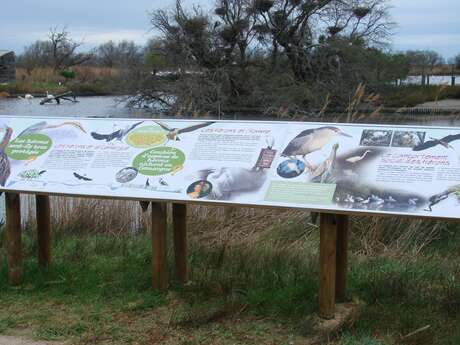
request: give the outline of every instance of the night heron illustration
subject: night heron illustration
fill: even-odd
[[[351,135],[346,134],[338,128],[330,126],[327,126],[314,129],[310,129],[303,131],[292,140],[284,150],[280,156],[284,156],[294,158],[297,156],[302,156],[305,160],[305,156],[313,152],[320,150],[335,138],[335,137],[340,136],[351,137]]]
[[[0,185],[4,187],[11,173],[11,167],[9,159],[5,151],[10,141],[12,136],[13,130],[11,127],[5,127],[5,133],[3,138],[1,142],[0,143]]]
[[[354,164],[362,160],[366,157],[367,154],[372,152],[371,150],[367,150],[360,156],[355,156],[347,158],[345,161],[349,163]]]
[[[114,132],[107,134],[103,134],[95,132],[91,132],[91,136],[96,140],[104,140],[107,142],[109,142],[113,140],[117,140],[121,141],[126,135],[144,122],[145,121],[141,121],[134,124],[126,126],[127,127],[118,130]]]
[[[45,121],[42,121],[32,125],[21,132],[18,136],[19,137],[25,135],[37,133],[44,130],[60,128],[60,127],[69,126],[76,128],[84,133],[86,133],[85,129],[84,129],[80,123],[81,122],[73,121],[66,121],[62,123],[56,125],[52,125]]]
[[[183,128],[172,128],[162,122],[158,121],[153,121],[157,124],[162,128],[168,132],[166,136],[170,140],[176,141],[180,141],[180,139],[178,135],[181,134],[195,131],[196,130],[209,126],[216,122],[206,122],[190,126]]]
[[[425,142],[420,144],[413,147],[413,151],[421,151],[440,145],[446,148],[450,148],[453,149],[453,147],[449,144],[453,141],[459,140],[460,138],[460,134],[456,134],[454,135],[449,135],[441,139],[438,139],[430,137],[431,140]]]

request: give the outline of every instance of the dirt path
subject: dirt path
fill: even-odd
[[[36,341],[31,340],[20,337],[10,336],[0,336],[0,345],[63,345],[63,343],[52,342]]]

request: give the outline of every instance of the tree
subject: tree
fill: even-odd
[[[26,67],[29,71],[36,67],[52,67],[54,71],[66,69],[73,66],[79,65],[91,59],[91,54],[77,52],[83,43],[74,41],[71,37],[69,32],[65,29],[59,30],[56,28],[51,28],[48,36],[48,40],[45,41],[41,40],[35,42],[25,48],[23,53],[19,59],[20,64]]]
[[[95,61],[101,66],[108,67],[129,68],[139,66],[143,61],[143,52],[141,47],[132,41],[123,40],[117,43],[110,41],[100,45],[93,51],[95,57]]]
[[[443,63],[444,61],[443,57],[435,51],[431,50],[411,50],[406,52],[406,56],[409,63],[413,70],[421,74],[422,79],[421,80],[422,85],[429,85],[429,74],[432,73],[435,66]]]
[[[459,70],[460,70],[460,54],[457,54],[457,55],[453,57],[453,61],[456,69]]]
[[[176,8],[169,10],[158,10],[151,13],[151,24],[160,34],[156,39],[154,59],[158,60],[160,56],[169,63],[173,63],[177,72],[174,80],[176,87],[174,106],[218,111],[224,107],[228,109],[234,107],[258,107],[275,108],[289,102],[298,105],[298,110],[318,106],[327,93],[332,93],[339,104],[349,99],[348,94],[363,78],[373,80],[372,71],[363,69],[363,56],[375,55],[372,49],[384,46],[392,27],[386,0],[216,0],[213,12],[205,12],[196,6],[190,11],[184,9],[180,0],[176,0]],[[145,80],[144,89],[150,89],[147,84],[161,81]],[[382,73],[377,79],[385,79],[387,74]],[[147,98],[152,99],[151,93]]]

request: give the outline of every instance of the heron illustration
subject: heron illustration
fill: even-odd
[[[209,126],[216,122],[206,122],[190,126],[183,128],[172,128],[162,122],[158,121],[153,121],[157,124],[162,128],[168,132],[166,136],[170,140],[176,141],[180,141],[180,139],[178,135],[181,134],[195,131],[196,130]]]
[[[310,129],[303,131],[292,140],[284,150],[281,155],[287,157],[295,158],[295,156],[302,156],[304,160],[307,155],[313,152],[320,150],[336,137],[339,136],[352,137],[340,130],[339,128],[330,126],[327,126],[314,129]],[[307,165],[311,167],[308,163]]]
[[[354,164],[362,160],[366,157],[367,154],[372,152],[371,150],[367,150],[360,156],[354,156],[346,159],[345,161],[349,163]]]
[[[6,126],[5,129],[5,134],[1,142],[0,143],[0,185],[4,187],[11,173],[11,167],[9,159],[5,151],[10,141],[12,136],[13,130],[11,127]]]
[[[339,149],[339,144],[334,144],[330,153],[329,157],[314,169],[309,179],[314,182],[326,183],[329,182],[333,174],[335,167],[335,163],[338,147]]]
[[[449,188],[443,192],[434,195],[429,198],[429,204],[425,211],[432,211],[432,207],[437,204],[446,199],[450,196],[450,194],[454,193],[458,196],[460,192],[460,185],[456,185],[454,186]]]
[[[452,142],[460,139],[460,134],[457,134],[453,135],[449,135],[443,138],[439,139],[434,138],[430,137],[431,140],[429,140],[413,147],[413,151],[421,151],[440,145],[446,148],[450,148],[453,149],[453,147],[449,144]]]
[[[70,126],[76,128],[84,133],[86,133],[85,129],[82,126],[80,122],[74,121],[67,121],[56,125],[52,125],[45,121],[40,122],[32,125],[27,128],[21,132],[18,136],[19,137],[25,135],[32,134],[45,130],[58,128],[66,126]]]
[[[145,121],[141,121],[134,124],[126,126],[125,128],[117,130],[117,131],[107,134],[102,134],[95,132],[91,132],[91,136],[96,140],[104,140],[107,142],[109,142],[113,140],[117,140],[121,141],[126,135],[144,122]]]

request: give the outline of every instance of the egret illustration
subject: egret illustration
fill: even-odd
[[[335,138],[335,137],[339,136],[352,137],[340,130],[339,128],[330,126],[326,126],[314,129],[310,129],[303,131],[292,140],[284,150],[281,155],[282,156],[294,158],[297,156],[302,156],[305,161],[305,156],[313,152],[320,150]]]
[[[440,145],[446,148],[450,148],[453,149],[453,147],[449,144],[452,142],[460,139],[460,134],[456,134],[454,135],[449,135],[443,138],[439,139],[434,138],[430,137],[430,140],[427,141],[421,144],[414,146],[413,151],[421,151]]]
[[[179,134],[188,133],[211,125],[216,122],[206,122],[190,126],[183,128],[172,128],[165,124],[165,123],[158,121],[153,121],[166,131],[168,132],[166,136],[170,140],[176,141],[180,141]]]
[[[5,133],[3,138],[1,142],[0,143],[0,185],[4,187],[11,173],[11,167],[9,159],[5,151],[12,137],[13,129],[10,127],[5,126]]]
[[[87,133],[83,127],[80,122],[74,121],[66,121],[62,123],[55,125],[49,124],[49,123],[45,121],[41,121],[28,127],[19,134],[18,137],[25,135],[37,133],[46,130],[59,128],[67,126],[70,126],[75,128],[83,132],[83,133]]]
[[[345,161],[352,164],[356,164],[357,163],[365,158],[367,154],[372,152],[371,150],[367,150],[360,156],[355,156],[347,158]]]
[[[96,140],[104,140],[108,142],[115,140],[119,140],[120,141],[133,130],[144,122],[145,121],[141,121],[134,124],[126,126],[126,127],[113,132],[108,134],[103,134],[95,132],[91,132],[91,136]]]
[[[310,180],[314,182],[326,183],[331,181],[333,179],[333,175],[335,167],[335,163],[338,149],[340,144],[334,144],[332,148],[331,152],[328,158],[315,168],[310,176]]]

